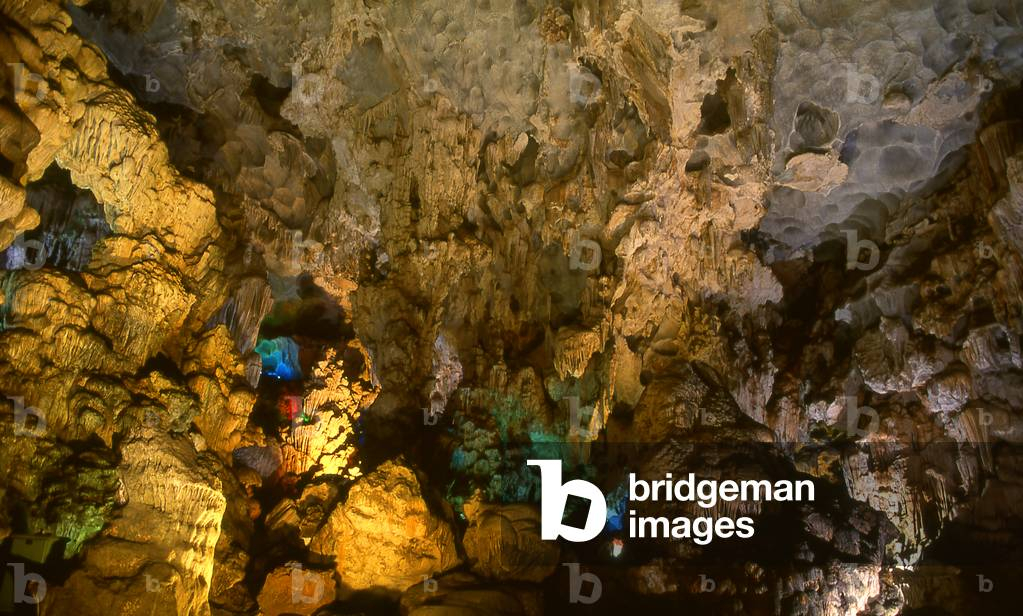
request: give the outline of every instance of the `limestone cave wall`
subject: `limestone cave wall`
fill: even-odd
[[[1023,7],[1021,0],[464,0],[0,0],[0,536],[5,563],[0,612],[63,615],[509,614],[579,613],[844,614],[1015,613],[1023,571]],[[540,539],[539,477],[528,458],[560,459],[567,475],[598,484],[617,516],[625,473],[813,480],[814,502],[751,505],[758,532],[747,542],[627,539],[617,517],[590,543]],[[595,601],[580,601],[579,575],[600,581]]]

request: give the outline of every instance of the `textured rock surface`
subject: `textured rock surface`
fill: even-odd
[[[540,537],[540,516],[537,510],[527,505],[491,505],[475,502],[465,504],[465,514],[468,521],[468,527],[463,538],[463,543],[474,572],[486,577],[502,580],[514,580],[540,582],[552,574],[559,562],[559,550],[556,544],[542,541]]]
[[[413,471],[399,462],[388,462],[353,485],[345,502],[336,508],[310,543],[310,551],[314,556],[334,560],[342,584],[350,590],[376,589],[400,591],[433,575],[450,569],[459,563],[452,531],[445,520],[436,516],[430,511],[421,491],[420,482]]]
[[[196,456],[187,440],[156,436],[127,443],[121,449],[124,459],[120,468],[122,509],[102,535],[85,550],[83,567],[71,575],[64,587],[51,589],[43,606],[46,614],[141,612],[199,615],[210,613],[208,594],[214,566],[214,550],[220,535],[227,502],[217,479]]]
[[[288,614],[306,616],[313,614],[320,608],[332,602],[335,595],[335,581],[326,573],[305,570],[300,567],[282,567],[271,572],[268,576],[258,598],[261,612],[267,616],[278,616]]]
[[[21,534],[65,539],[59,562],[37,563],[48,583],[42,613],[205,614],[308,613],[335,597],[288,599],[288,576],[299,565],[338,595],[333,611],[561,613],[572,581],[564,564],[578,562],[604,580],[600,610],[664,610],[681,603],[709,613],[887,614],[940,608],[950,613],[1000,613],[1023,580],[1023,350],[1023,5],[1007,0],[808,2],[789,0],[418,2],[227,0],[0,0],[0,464],[0,533],[5,551]],[[613,494],[628,467],[655,474],[687,470],[715,477],[814,477],[823,497],[803,507],[750,509],[763,531],[746,547],[623,543],[613,527],[588,550],[536,540],[537,477],[524,460],[546,453]]]

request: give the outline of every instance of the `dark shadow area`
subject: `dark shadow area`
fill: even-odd
[[[91,258],[94,244],[111,234],[111,230],[106,221],[103,209],[90,191],[78,188],[72,182],[69,173],[53,163],[39,180],[30,184],[26,189],[26,205],[36,211],[41,219],[35,228],[25,232],[7,250],[0,252],[0,269],[37,269],[47,266],[66,271],[79,272],[85,270]]]

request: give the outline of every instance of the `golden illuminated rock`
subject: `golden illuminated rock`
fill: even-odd
[[[259,594],[258,600],[261,613],[267,616],[286,616],[290,615],[309,616],[325,605],[334,601],[336,590],[336,585],[331,572],[326,572],[304,569],[297,562],[292,565],[276,569],[268,575]]]
[[[484,504],[474,502],[465,504],[465,512],[469,525],[462,542],[474,572],[488,578],[539,582],[551,575],[559,564],[559,549],[557,544],[540,540],[540,513],[534,508],[525,504],[503,505]]]
[[[214,548],[219,538],[226,502],[217,478],[201,461],[185,438],[170,438],[150,431],[150,436],[134,440],[122,448],[124,459],[119,469],[124,501],[120,515],[85,552],[85,561],[62,588],[53,588],[42,607],[45,614],[65,614],[71,611],[87,615],[115,612],[167,614],[202,616],[210,614],[208,596],[214,565]],[[117,580],[112,587],[110,577]]]
[[[328,349],[324,358],[315,365],[310,381],[309,389],[301,401],[301,412],[285,430],[285,441],[282,447],[282,471],[301,474],[315,467],[318,475],[342,475],[353,478],[360,476],[361,472],[355,464],[356,444],[355,424],[361,413],[377,395],[371,385],[361,376],[346,374],[344,361],[337,356],[337,349]],[[362,353],[356,346],[353,351]]]
[[[334,510],[309,545],[310,552],[324,562],[334,562],[342,587],[352,590],[360,590],[376,588],[400,592],[430,576],[446,571],[459,564],[453,533],[447,522],[431,511],[424,497],[421,484],[414,471],[399,461],[390,461],[357,481],[350,490],[347,499]]]

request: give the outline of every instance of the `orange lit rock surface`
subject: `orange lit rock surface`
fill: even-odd
[[[334,510],[310,543],[310,551],[320,558],[333,560],[343,588],[354,590],[378,589],[400,591],[433,575],[446,571],[459,564],[453,533],[447,521],[431,512],[424,498],[420,483],[413,470],[399,462],[386,463],[353,485],[345,502]]]

